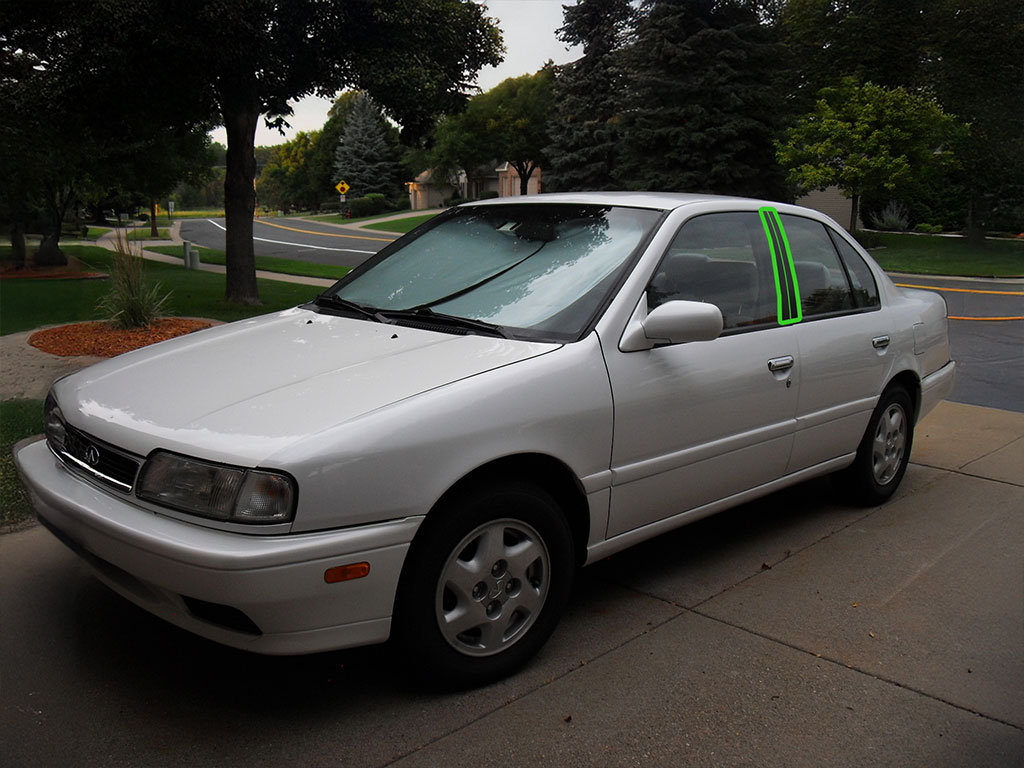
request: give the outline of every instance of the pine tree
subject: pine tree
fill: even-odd
[[[360,95],[351,108],[339,143],[334,156],[335,178],[346,181],[350,187],[350,196],[363,197],[372,193],[381,193],[390,201],[397,199],[401,191],[402,171],[396,148],[389,140],[387,127],[379,107],[367,95]]]
[[[775,28],[761,22],[756,1],[741,0],[646,0],[634,45],[626,53],[627,66],[632,74],[624,103],[620,162],[616,171],[628,188],[668,191],[706,192],[773,198],[785,197],[784,177],[775,159],[773,146],[786,105],[776,85],[782,55]]]
[[[570,45],[583,45],[584,53],[580,59],[560,68],[555,83],[555,110],[548,127],[552,143],[546,150],[545,186],[548,191],[600,190],[618,188],[613,175],[619,138],[616,120],[621,74],[615,67],[616,56],[621,47],[634,13],[628,0],[579,0],[576,6],[564,6],[564,24],[557,32],[559,39]]]

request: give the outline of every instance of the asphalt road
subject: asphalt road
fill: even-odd
[[[254,247],[257,255],[308,261],[323,264],[356,267],[398,237],[369,230],[359,230],[331,224],[286,218],[261,218],[254,221]],[[201,246],[223,250],[225,246],[224,219],[186,219],[181,222],[180,237]]]
[[[1024,412],[1024,281],[962,280],[930,278],[918,275],[894,275],[893,279],[898,285],[939,291],[947,301],[951,355],[957,363],[957,376],[951,401]]]

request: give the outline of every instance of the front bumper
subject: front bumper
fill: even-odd
[[[249,535],[217,530],[165,517],[131,504],[130,500],[94,486],[67,471],[42,440],[19,446],[14,458],[41,521],[90,565],[102,581],[135,604],[189,631],[227,645],[265,654],[300,654],[382,642],[389,637],[392,608],[405,555],[422,517],[330,531],[276,536]],[[371,569],[365,578],[332,584],[325,583],[324,572],[331,567],[366,561]]]

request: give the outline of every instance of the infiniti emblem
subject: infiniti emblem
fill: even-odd
[[[85,448],[84,455],[84,461],[92,467],[96,467],[100,461],[100,456],[98,448],[95,446],[90,444]]]

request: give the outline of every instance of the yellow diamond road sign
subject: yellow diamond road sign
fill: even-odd
[[[335,188],[339,194],[344,195],[347,193],[350,188],[349,184],[344,180],[338,182]]]

